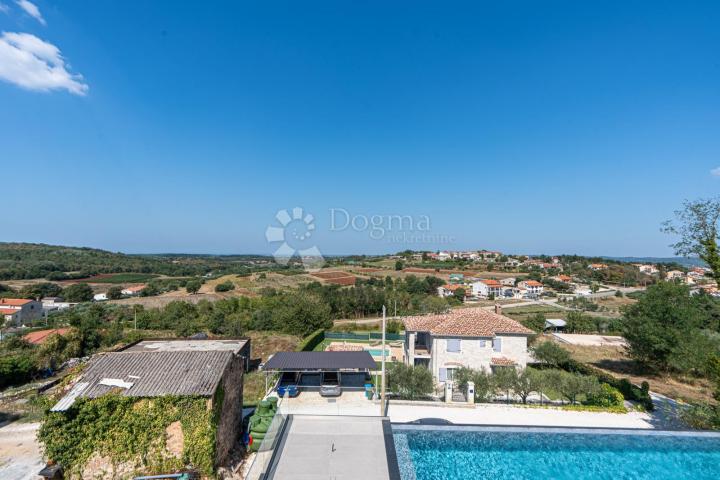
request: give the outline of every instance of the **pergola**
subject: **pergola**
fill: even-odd
[[[338,372],[339,377],[344,373],[357,374],[370,372],[377,369],[376,363],[368,351],[344,351],[332,352],[326,351],[324,352],[279,352],[275,354],[265,363],[263,370],[266,374],[266,392],[268,387],[268,375],[273,374],[281,374],[289,372],[304,375],[320,374],[324,372]],[[313,388],[315,385],[304,385],[300,384],[298,388]],[[353,388],[363,388],[362,384],[349,386]]]

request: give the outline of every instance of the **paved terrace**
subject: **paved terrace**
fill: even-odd
[[[270,472],[269,479],[286,479],[291,478],[307,480],[323,479],[366,480],[400,480],[392,433],[388,419],[380,417],[320,416],[291,416],[286,427],[286,433],[279,446],[276,456],[276,463]]]

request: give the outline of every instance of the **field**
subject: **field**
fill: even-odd
[[[511,308],[507,308],[503,310],[502,314],[513,319],[521,322],[539,313],[544,314],[548,318],[554,318],[565,319],[569,311],[544,305],[532,305],[528,306],[522,306]]]
[[[628,357],[623,347],[597,346],[582,346],[562,344],[563,348],[569,351],[573,359],[597,367],[618,378],[627,377],[632,382],[639,385],[644,381],[648,381],[652,391],[678,400],[693,401],[712,401],[712,387],[707,380],[692,378],[683,378],[671,375],[658,374],[654,375],[640,374],[638,366],[633,360]]]
[[[155,278],[159,277],[159,275],[142,273],[117,273],[115,274],[101,274],[85,278],[62,281],[63,284],[82,283],[105,284],[143,283],[147,282]]]

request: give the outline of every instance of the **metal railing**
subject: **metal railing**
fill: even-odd
[[[244,480],[262,480],[266,479],[272,464],[273,458],[279,443],[282,437],[285,426],[289,417],[286,411],[286,405],[288,397],[280,398],[278,403],[276,412],[254,458],[251,466]]]

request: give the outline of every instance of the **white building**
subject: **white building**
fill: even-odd
[[[681,271],[677,270],[667,271],[665,278],[668,280],[683,279],[684,279],[685,275],[685,273]]]
[[[93,298],[94,301],[104,301],[108,300],[107,295],[106,293],[98,293],[100,294],[95,294]]]
[[[136,285],[124,288],[121,292],[123,295],[130,296],[135,296],[140,294],[141,291],[145,289],[146,285]]]
[[[636,264],[635,266],[637,267],[640,272],[645,274],[652,275],[659,273],[659,270],[654,265],[650,264]]]
[[[514,320],[479,307],[477,308],[457,309],[445,314],[408,317],[404,319],[405,329],[405,360],[407,365],[421,365],[429,368],[436,383],[442,384],[452,379],[456,369],[464,367],[489,371],[501,367],[515,367],[524,368],[528,362],[527,338],[535,333]]]
[[[463,288],[466,288],[461,284],[446,284],[437,288],[438,296],[445,298],[449,297],[454,296],[456,290]]]
[[[501,278],[500,283],[504,286],[515,286],[516,280],[516,278],[514,277],[510,277],[502,279]]]
[[[492,295],[495,296],[500,296],[502,293],[502,284],[495,280],[487,279],[482,280],[478,280],[474,281],[470,284],[472,296],[482,298],[487,298]]]
[[[537,296],[541,295],[544,290],[544,285],[540,282],[533,280],[526,280],[518,283],[518,287],[522,290],[526,291],[528,295]]]

